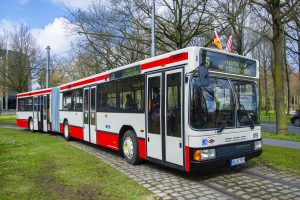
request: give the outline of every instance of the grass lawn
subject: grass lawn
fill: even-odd
[[[298,174],[300,175],[300,150],[286,148],[273,146],[263,145],[263,152],[261,156],[253,159],[249,162],[251,162],[259,164],[264,164],[272,167],[276,169],[282,170]]]
[[[274,111],[270,111],[268,116],[265,115],[265,111],[261,111],[260,114],[260,122],[263,123],[276,123],[276,116]],[[290,118],[294,115],[286,115],[286,120],[287,124],[288,124],[292,123],[290,121]]]
[[[16,124],[16,115],[13,114],[9,115],[4,115],[0,114],[0,124]]]
[[[264,138],[277,139],[282,140],[286,140],[300,142],[300,134],[289,133],[285,135],[280,135],[275,133],[267,132],[262,132],[262,137]]]
[[[36,132],[34,133],[27,131],[0,128],[0,199],[153,199],[157,197],[131,179],[116,170],[95,157],[71,145],[61,137],[54,137]]]

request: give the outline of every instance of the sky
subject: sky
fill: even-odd
[[[51,49],[51,53],[57,55],[70,50],[72,41],[76,39],[77,35],[72,35],[66,30],[65,25],[66,19],[65,17],[67,14],[65,10],[66,6],[74,8],[81,8],[85,9],[90,5],[93,0],[0,0],[0,33],[5,30],[10,31],[14,30],[15,26],[20,25],[18,24],[23,23],[31,29],[32,33],[36,39],[38,44],[43,48],[49,45]]]

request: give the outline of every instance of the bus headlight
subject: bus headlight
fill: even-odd
[[[194,152],[193,159],[196,161],[206,160],[213,159],[216,157],[215,154],[215,149],[207,149],[203,150],[197,150]]]
[[[259,141],[255,141],[254,146],[254,150],[258,150],[262,148],[262,141],[261,140]]]
[[[201,159],[203,160],[214,159],[216,157],[215,150],[216,149],[204,149],[206,150],[202,150],[201,153]]]

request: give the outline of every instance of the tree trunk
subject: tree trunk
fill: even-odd
[[[268,87],[267,78],[267,69],[265,65],[263,70],[264,74],[264,82],[265,98],[265,115],[269,115],[269,111],[270,105],[269,106],[270,102],[270,98],[268,94],[268,89],[267,85]]]
[[[262,82],[260,78],[259,83],[259,93],[258,91],[259,95],[259,102],[258,107],[259,113],[261,113],[262,107],[262,92],[261,87],[262,89]]]
[[[299,77],[298,77],[300,81],[300,31],[297,33],[298,37],[298,43],[297,41],[298,47],[298,59],[299,73]]]
[[[282,20],[280,14],[280,1],[274,1],[272,2],[274,11],[272,16],[273,24],[273,41],[272,39],[274,54],[274,77],[275,101],[276,123],[276,132],[279,134],[285,134],[287,133],[287,129],[285,113],[285,105],[283,93],[284,89],[284,59],[283,36],[283,27]]]
[[[285,72],[287,84],[287,112],[288,116],[290,113],[290,109],[291,105],[289,104],[291,104],[290,99],[291,101],[290,96],[290,86],[289,73],[287,61],[286,56],[287,55],[286,52],[286,41],[284,38],[284,54],[285,68]]]

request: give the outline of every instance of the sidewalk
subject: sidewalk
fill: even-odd
[[[16,110],[1,110],[0,115],[7,115],[16,114]]]
[[[285,140],[281,140],[273,139],[263,138],[263,144],[269,145],[272,146],[276,146],[289,148],[296,149],[300,150],[300,142],[289,141]]]
[[[15,126],[17,125],[9,124],[0,124],[0,128],[6,128],[15,129],[24,130],[28,130],[26,128]]]

